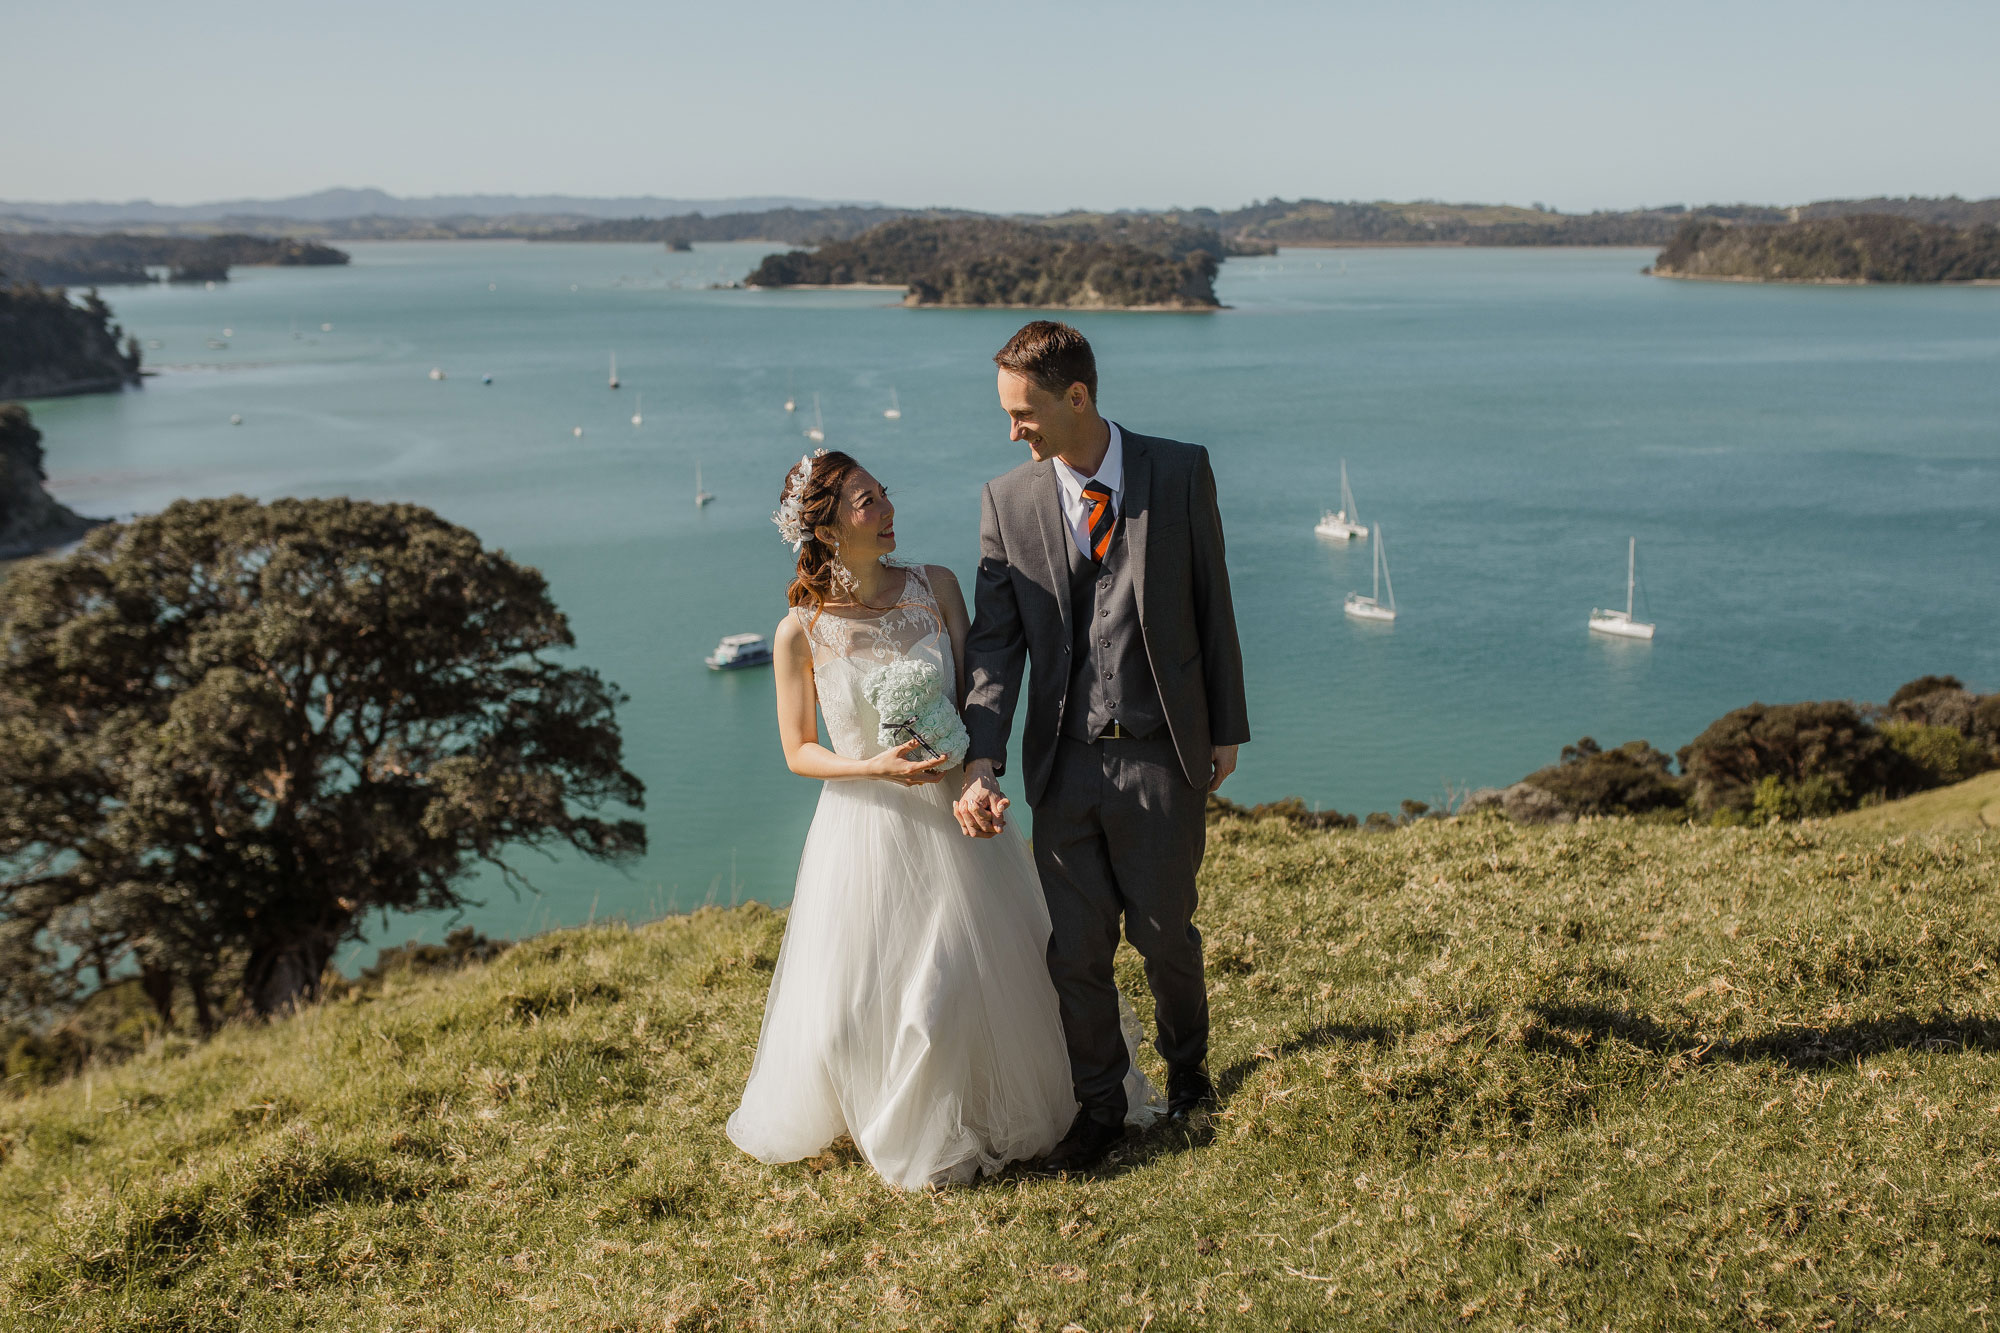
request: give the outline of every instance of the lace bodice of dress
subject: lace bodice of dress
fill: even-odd
[[[824,609],[815,616],[810,607],[795,607],[792,612],[809,636],[821,714],[835,753],[847,758],[869,758],[886,748],[877,738],[880,716],[863,694],[863,684],[872,672],[903,658],[924,658],[938,667],[949,689],[955,689],[955,664],[940,610],[923,567],[906,566],[907,581],[895,604],[881,612],[856,612],[854,608]]]

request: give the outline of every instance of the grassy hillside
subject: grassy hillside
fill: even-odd
[[[1995,837],[2000,837],[2000,769],[1966,781],[1883,804],[1847,812],[1836,817],[1833,823],[1844,828],[1896,832],[1926,830],[1992,830]]]
[[[1159,1129],[1090,1180],[1057,1183],[1014,1177],[928,1196],[890,1193],[847,1151],[782,1169],[745,1161],[721,1133],[746,1071],[783,918],[763,908],[553,934],[455,976],[393,979],[385,990],[0,1104],[0,1326],[66,1329],[809,1329],[1730,1328],[1987,1327],[2000,1304],[2000,1059],[2000,841],[1988,833],[1888,836],[1815,824],[1721,831],[1604,821],[1534,831],[1488,820],[1422,824],[1394,834],[1296,833],[1278,821],[1214,826],[1205,906],[1223,1113],[1204,1129]]]

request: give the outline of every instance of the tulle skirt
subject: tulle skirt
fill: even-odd
[[[877,779],[826,782],[802,855],[793,903],[769,992],[758,1047],[741,1104],[727,1122],[730,1139],[751,1156],[773,1164],[814,1156],[846,1134],[885,1181],[905,1190],[974,1177],[1048,1152],[1065,1132],[1076,1110],[1056,996],[1045,965],[1050,921],[1030,852],[1015,828],[986,841],[964,836],[951,812],[955,773],[939,784],[910,788]],[[1142,1115],[1153,1094],[1135,1070],[1127,1088]]]

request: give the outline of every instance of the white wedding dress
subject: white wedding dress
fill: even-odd
[[[960,777],[954,768],[941,783],[909,787],[881,779],[827,780],[806,840],[749,1082],[726,1129],[737,1147],[772,1164],[816,1155],[845,1134],[886,1182],[905,1189],[972,1178],[1048,1152],[1068,1128],[1076,1109],[1057,1000],[1045,963],[1050,921],[1030,852],[1013,825],[992,840],[966,837],[951,812]],[[793,610],[810,637],[819,705],[833,749],[847,759],[879,754],[878,715],[862,691],[870,673],[905,657],[925,657],[954,681],[952,650],[923,568],[911,566],[898,606],[858,617]],[[1126,1081],[1132,1121],[1144,1122],[1155,1107],[1154,1091],[1135,1066]],[[1137,1036],[1136,1018],[1127,1018],[1128,1044]]]

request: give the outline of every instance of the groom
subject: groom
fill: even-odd
[[[1065,324],[1039,320],[1024,327],[995,355],[1000,401],[1033,458],[985,485],[965,721],[971,738],[957,818],[968,835],[998,833],[1007,803],[998,788],[1026,661],[1031,662],[1023,743],[1024,791],[1034,815],[1033,850],[1054,928],[1046,956],[1059,1001],[1080,1113],[1044,1165],[1071,1172],[1093,1166],[1123,1135],[1127,1057],[1112,965],[1121,924],[1142,959],[1155,1001],[1156,1045],[1168,1064],[1169,1115],[1179,1118],[1215,1102],[1206,1064],[1209,1024],[1200,934],[1193,924],[1197,872],[1205,849],[1205,798],[1234,770],[1238,745],[1249,739],[1242,672],[1213,477],[1205,448],[1123,430],[1098,414],[1095,358],[1085,337]]]

